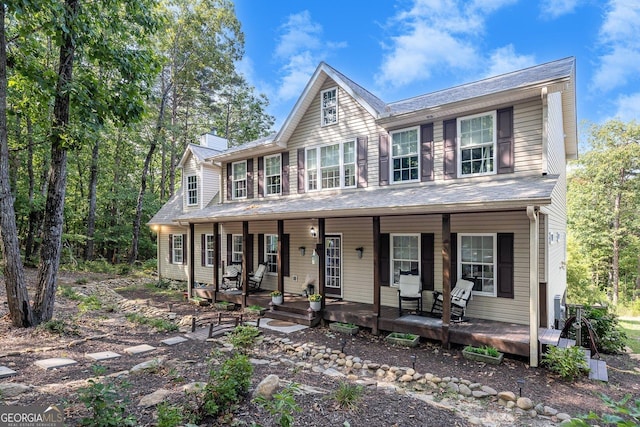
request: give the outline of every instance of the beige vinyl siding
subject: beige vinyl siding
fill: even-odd
[[[185,256],[189,256],[188,250],[189,246],[188,245],[189,233],[188,228],[184,228],[175,226],[169,226],[163,225],[159,227],[158,234],[158,254],[159,260],[158,264],[161,271],[159,273],[160,277],[173,280],[187,281],[188,275],[188,264],[173,264],[169,263],[170,258],[169,251],[169,234],[187,234],[187,241],[184,242],[185,246]]]
[[[194,226],[194,232],[195,236],[194,240],[194,251],[193,258],[188,258],[190,263],[192,259],[194,263],[194,281],[200,283],[213,284],[213,267],[209,266],[202,266],[202,254],[203,250],[202,243],[202,235],[209,234],[213,234],[213,224],[199,224]]]
[[[249,223],[249,233],[253,235],[253,261],[254,265],[248,267],[250,272],[256,270],[259,262],[258,255],[260,250],[258,246],[259,242],[258,234],[269,234],[276,235],[278,234],[277,225],[277,221],[258,221]],[[261,284],[261,288],[268,289],[277,289],[277,275],[274,273],[265,273]]]
[[[201,173],[202,177],[201,184],[199,181],[199,191],[201,195],[201,206],[206,207],[210,203],[214,196],[220,192],[221,171],[219,166],[204,166],[203,164]]]
[[[542,153],[542,103],[540,99],[536,99],[514,105],[514,138],[515,174],[524,173],[528,174],[535,173],[539,173],[541,169]]]
[[[318,228],[317,221],[304,219],[298,220],[285,221],[284,226],[284,232],[290,235],[290,276],[284,278],[284,289],[286,293],[301,294],[304,283],[307,275],[315,281],[316,292],[318,289],[318,265],[313,265],[311,261],[311,257],[316,244],[316,239],[312,238],[309,231],[311,226]],[[305,247],[305,256],[300,254],[299,247]]]
[[[548,221],[547,239],[548,255],[548,299],[547,304],[550,324],[553,324],[553,299],[555,295],[563,295],[566,289],[566,187],[566,161],[564,147],[564,139],[561,92],[553,92],[548,95],[548,156],[549,172],[560,175],[552,193],[552,203],[541,210],[547,215]],[[552,233],[553,240],[548,239]]]

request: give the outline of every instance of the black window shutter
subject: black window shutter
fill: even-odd
[[[457,176],[457,155],[456,136],[457,130],[456,119],[451,119],[453,120],[443,121],[443,128],[444,150],[444,179],[455,179]]]
[[[379,186],[389,185],[389,137],[387,133],[380,133],[379,138]]]
[[[233,235],[231,234],[227,234],[227,265],[231,265],[233,261]]]
[[[258,158],[258,196],[260,197],[264,197],[265,193],[264,184],[264,157],[262,156]]]
[[[364,136],[365,137],[357,137],[357,188],[366,188],[368,184],[368,158],[367,160],[368,152],[368,137]]]
[[[282,270],[283,270],[281,274],[285,277],[290,277],[290,234],[283,234],[282,237],[281,247],[282,253],[281,251],[282,261]]]
[[[298,193],[305,193],[305,149],[300,147],[297,151],[298,178],[297,189]]]
[[[246,182],[247,180],[247,198],[253,198],[254,196],[254,184],[253,163],[253,159],[247,159],[246,163],[247,171]]]
[[[169,234],[169,263],[172,264],[173,262],[173,234]]]
[[[254,271],[253,261],[254,257],[253,258],[254,247],[253,243],[254,237],[253,233],[248,235],[248,240],[245,242],[246,246],[247,261],[246,265],[249,272]]]
[[[433,233],[421,233],[421,276],[422,290],[434,290],[434,268],[435,258],[434,247],[435,237]]]
[[[282,195],[290,195],[290,180],[289,173],[290,169],[289,164],[289,152],[283,152],[281,156],[281,171],[282,175],[281,182],[281,191]]]
[[[497,138],[497,172],[498,174],[514,172],[514,158],[513,123],[513,107],[508,108],[497,111],[497,129],[498,133]]]
[[[432,122],[431,124],[422,125],[420,130],[421,138],[421,181],[432,181],[434,178],[433,141],[434,127]]]
[[[498,233],[497,238],[497,252],[498,250],[497,265],[498,270],[497,277],[497,296],[504,298],[514,298],[514,233]]]
[[[206,244],[206,236],[205,234],[201,234],[201,266],[206,266],[206,255],[207,251]]]
[[[233,196],[232,192],[233,186],[233,180],[232,163],[228,163],[227,166],[227,200],[232,200]]]
[[[379,237],[380,242],[379,251],[380,249],[379,258],[379,268],[380,286],[390,286],[390,277],[391,273],[390,258],[390,234],[386,233],[381,233]]]
[[[186,234],[182,234],[182,241],[183,255],[182,264],[185,265],[187,264],[187,236]]]
[[[265,255],[264,246],[265,238],[264,234],[258,234],[258,264],[263,264],[265,261]]]
[[[450,233],[451,243],[450,245],[451,249],[451,290],[456,285],[458,278],[457,276],[458,272],[457,244],[457,233]]]

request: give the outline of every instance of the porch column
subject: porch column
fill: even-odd
[[[318,218],[318,233],[319,243],[316,244],[316,250],[318,253],[318,293],[324,297],[321,300],[321,310],[324,310],[325,306],[325,279],[326,281],[325,273],[326,255],[324,247],[325,241],[325,218]]]
[[[195,275],[195,267],[194,269],[195,261],[195,226],[192,222],[189,225],[189,244],[188,267],[188,295],[191,296],[193,291]]]
[[[442,320],[441,340],[443,348],[449,348],[449,333],[451,301],[451,273],[452,269],[457,267],[451,265],[451,235],[450,214],[442,214],[442,248],[443,270],[443,289]]]
[[[241,275],[242,285],[242,306],[244,309],[247,305],[248,285],[248,251],[249,229],[249,225],[248,221],[243,221],[242,224],[243,255],[242,258],[242,271]]]
[[[381,303],[380,268],[380,262],[379,258],[380,250],[380,216],[375,216],[372,218],[373,222],[373,287],[374,285],[373,294],[373,305],[374,323],[372,326],[372,332],[375,336],[379,333],[378,324],[381,312]]]
[[[284,233],[284,220],[277,220],[277,232],[278,236],[277,245],[277,288],[280,292],[284,293],[284,285],[283,264],[282,251],[283,247],[282,244]]]
[[[220,238],[219,231],[220,233],[219,223],[215,222],[213,225],[214,252],[213,269],[213,281],[215,292],[218,292],[219,288],[219,275],[220,253]]]
[[[539,338],[538,334],[539,316],[539,279],[538,275],[539,271],[539,261],[538,257],[539,251],[538,235],[539,227],[539,219],[537,206],[527,206],[527,215],[530,221],[529,234],[529,290],[530,296],[529,300],[530,312],[529,326],[530,330],[530,366],[534,367],[538,367],[539,351]]]

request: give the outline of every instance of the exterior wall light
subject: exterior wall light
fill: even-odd
[[[304,256],[306,251],[306,247],[302,246],[301,246],[297,249],[299,249],[299,252],[301,256]]]
[[[317,232],[315,228],[315,227],[312,226],[310,229],[310,234],[312,238],[316,238],[317,236]]]
[[[362,259],[364,250],[363,247],[358,247],[354,250],[356,250],[358,258],[361,259]]]

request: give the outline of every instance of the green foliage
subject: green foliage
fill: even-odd
[[[640,427],[640,399],[633,400],[630,394],[625,395],[620,401],[616,401],[603,394],[599,394],[606,406],[613,410],[613,414],[606,414],[599,415],[592,411],[587,415],[580,417],[582,419],[573,419],[565,425],[572,427],[587,427],[591,425],[583,420],[589,420],[608,425],[613,425],[619,427]]]
[[[498,357],[500,356],[500,352],[495,348],[491,346],[473,347],[475,346],[467,346],[463,349],[468,352],[486,355],[493,357]]]
[[[258,328],[254,326],[246,326],[242,325],[237,327],[232,331],[227,334],[227,338],[230,343],[237,349],[244,353],[246,353],[255,343],[257,337],[261,334]]]
[[[124,382],[117,384],[110,382],[100,382],[90,379],[89,386],[79,389],[79,399],[91,413],[91,416],[83,418],[81,422],[83,426],[96,427],[112,427],[133,426],[137,426],[137,420],[132,414],[126,415],[126,406],[127,398],[121,394],[129,385]]]
[[[83,296],[76,292],[72,287],[63,285],[59,286],[57,290],[57,294],[68,299],[72,300],[76,300],[78,301],[83,299]]]
[[[550,347],[547,352],[543,355],[542,363],[547,366],[549,370],[560,375],[564,380],[573,381],[578,378],[585,375],[589,372],[589,367],[586,360],[584,350],[580,347],[573,346],[565,348],[555,347]]]
[[[620,320],[620,327],[628,338],[626,342],[629,347],[631,348],[632,352],[640,354],[640,320],[629,320]]]
[[[626,334],[619,324],[617,315],[607,306],[601,307],[588,307],[584,307],[582,316],[588,320],[596,337],[596,345],[599,352],[608,353],[618,353],[623,352],[625,347],[627,338]],[[583,324],[581,330],[583,344],[588,342],[589,336],[587,327]],[[576,331],[575,327],[569,330],[569,338],[575,339]],[[570,316],[576,313],[572,310],[570,310]]]
[[[102,308],[102,303],[96,295],[92,295],[82,299],[78,306],[80,312],[93,311],[98,310]]]
[[[137,313],[129,313],[124,316],[131,322],[145,325],[151,326],[159,332],[171,332],[176,331],[179,329],[177,325],[170,321],[163,319],[159,319],[151,318],[141,315]]]
[[[263,396],[259,396],[254,399],[254,403],[263,408],[273,417],[276,417],[275,422],[282,427],[288,427],[293,426],[294,420],[293,413],[302,411],[300,407],[295,401],[294,396],[299,390],[299,385],[295,383],[290,383],[284,388],[269,399]]]
[[[345,382],[341,382],[338,387],[338,389],[334,392],[332,396],[335,400],[340,408],[344,409],[353,410],[357,408],[359,403],[362,398],[364,392],[364,388],[360,385],[356,385]]]
[[[37,327],[54,334],[63,335],[79,335],[78,329],[76,325],[69,326],[64,320],[57,319],[53,319],[42,323]]]
[[[184,421],[182,413],[182,407],[175,405],[171,405],[166,402],[164,402],[157,406],[157,414],[158,418],[157,423],[157,427],[176,427],[184,424]]]

